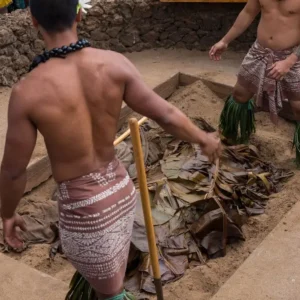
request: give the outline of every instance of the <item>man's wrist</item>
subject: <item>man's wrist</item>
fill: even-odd
[[[293,54],[296,56],[297,56],[298,60],[300,57],[300,44],[299,46],[294,48]]]
[[[286,58],[286,60],[291,68],[293,66],[298,62],[299,58],[295,53],[292,53],[291,55]]]
[[[221,42],[222,42],[227,45],[225,46],[228,46],[231,41],[229,41],[225,36],[222,40],[221,38]]]
[[[205,146],[205,145],[207,141],[208,133],[206,131],[202,130],[201,131],[199,135],[199,139],[198,143],[201,147]]]

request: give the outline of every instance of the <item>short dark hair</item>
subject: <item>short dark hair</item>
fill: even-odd
[[[76,20],[78,0],[30,0],[30,8],[32,15],[37,21],[41,26],[42,28],[48,32],[61,32],[71,28]]]

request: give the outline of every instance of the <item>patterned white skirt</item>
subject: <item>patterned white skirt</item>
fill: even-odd
[[[60,197],[59,201],[60,219],[60,232],[63,250],[68,259],[74,266],[89,282],[98,293],[105,294],[112,294],[122,289],[126,268],[132,232],[135,213],[136,197],[136,192],[133,184],[125,168],[115,159],[109,164],[108,168],[103,168],[97,171],[70,181],[60,183],[59,188]]]

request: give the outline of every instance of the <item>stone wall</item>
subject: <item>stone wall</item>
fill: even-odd
[[[79,36],[89,39],[95,47],[123,52],[139,51],[152,48],[182,48],[203,50],[208,50],[211,45],[223,36],[232,24],[243,6],[242,4],[185,3],[161,3],[157,0],[95,0],[96,3],[79,26]],[[44,45],[36,30],[32,28],[29,11],[17,11],[11,14],[0,16],[0,85],[12,85],[22,75],[27,72],[30,62],[36,54],[42,52]],[[250,29],[231,46],[234,50],[247,50],[255,38],[256,32],[256,24],[253,24]]]

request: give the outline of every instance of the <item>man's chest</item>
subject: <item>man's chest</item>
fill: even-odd
[[[288,16],[289,15],[299,15],[300,17],[300,0],[259,0],[260,5],[263,12],[277,12],[280,14]]]

